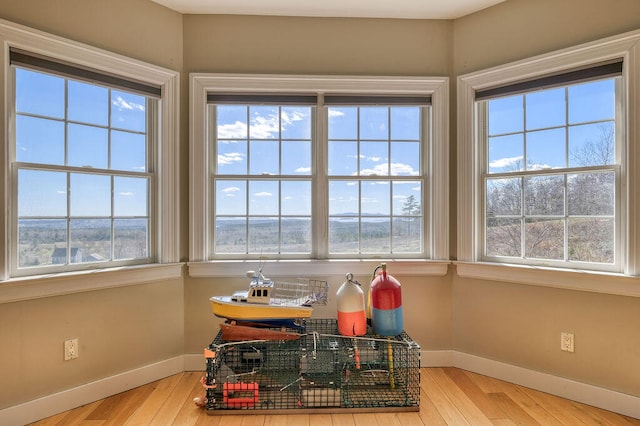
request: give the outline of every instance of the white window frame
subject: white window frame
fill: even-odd
[[[630,278],[640,274],[640,236],[636,234],[640,229],[640,209],[636,205],[640,200],[638,183],[640,162],[640,149],[637,145],[640,141],[640,30],[504,65],[460,76],[457,81],[458,153],[458,165],[457,270],[459,276],[607,293],[640,296],[640,285]],[[615,273],[609,272],[583,271],[526,265],[512,265],[481,261],[483,224],[482,215],[481,162],[483,158],[481,135],[478,131],[478,113],[475,103],[475,91],[532,79],[601,63],[616,59],[623,59],[622,86],[622,141],[623,158],[620,187],[623,208],[620,214],[621,222],[619,239],[624,235],[624,244],[621,270]]]
[[[449,262],[449,213],[448,204],[449,166],[448,140],[449,130],[448,77],[365,77],[290,75],[223,74],[194,73],[190,75],[190,172],[189,275],[197,277],[228,276],[243,276],[245,271],[256,267],[256,260],[211,260],[209,234],[210,218],[212,214],[208,177],[212,174],[208,141],[210,137],[207,127],[207,94],[211,92],[238,93],[307,93],[325,94],[334,93],[347,93],[355,95],[429,95],[432,100],[432,111],[431,144],[427,147],[430,164],[426,166],[429,199],[423,201],[431,210],[428,215],[430,220],[424,233],[430,237],[425,242],[425,251],[431,254],[430,259],[382,259],[378,258],[344,259],[272,260],[266,268],[271,276],[293,276],[326,274],[337,268],[336,273],[349,272],[367,274],[381,261],[393,261],[402,264],[394,269],[394,274],[413,274],[446,275]],[[325,123],[316,123],[316,132],[324,132]],[[326,120],[323,114],[319,114],[322,120]],[[327,219],[320,216],[319,222]]]
[[[13,48],[106,73],[160,87],[161,91],[157,128],[159,133],[158,145],[153,148],[157,167],[157,189],[152,199],[157,200],[151,210],[156,211],[156,228],[149,231],[154,233],[156,262],[151,264],[79,271],[46,275],[34,275],[22,277],[12,277],[9,252],[11,244],[7,244],[11,218],[5,214],[0,228],[0,237],[3,242],[0,248],[0,303],[103,288],[127,285],[181,276],[179,256],[179,194],[177,189],[179,152],[179,107],[179,73],[23,26],[4,20],[0,20],[0,113],[0,133],[3,138],[4,147],[0,154],[0,170],[4,183],[0,188],[0,202],[2,211],[8,212],[17,198],[11,193],[10,178],[11,173],[8,144],[13,140],[11,124],[15,113],[13,101],[12,71],[9,59],[9,50]],[[92,280],[86,280],[86,274],[92,274]]]

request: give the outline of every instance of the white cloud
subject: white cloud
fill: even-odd
[[[56,193],[58,194],[65,195],[66,193],[66,191],[62,190],[57,190]]]
[[[419,174],[418,171],[414,170],[412,166],[401,163],[392,163],[390,166],[392,176],[393,175],[403,175],[416,176]],[[362,175],[374,175],[387,176],[388,174],[387,163],[377,165],[372,168],[364,169],[361,172]]]
[[[218,139],[238,139],[247,137],[247,127],[245,123],[238,121],[232,124],[227,124],[219,125],[217,129],[217,135]]]
[[[218,164],[221,165],[227,165],[243,161],[245,155],[241,153],[239,153],[233,152],[235,153],[230,153],[222,154],[218,155]]]
[[[329,108],[328,114],[329,118],[339,117],[344,116],[344,112],[331,108],[330,110]]]
[[[236,187],[229,187],[222,190],[226,197],[235,197],[236,195],[236,193],[240,191],[240,188]]]
[[[295,170],[298,173],[309,173],[311,170],[311,168],[309,167],[300,167]]]
[[[490,163],[489,166],[493,168],[502,168],[509,167],[523,160],[524,156],[519,156],[515,157],[505,158],[498,159]]]
[[[135,193],[130,191],[126,192],[119,192],[119,195],[123,196],[127,196],[127,197],[135,195]]]
[[[265,191],[261,192],[258,192],[254,194],[255,196],[260,197],[271,197],[273,194],[269,192]]]
[[[112,104],[117,107],[121,110],[130,110],[145,111],[145,106],[141,104],[139,104],[132,102],[128,102],[120,96],[118,96],[113,102],[112,100]]]

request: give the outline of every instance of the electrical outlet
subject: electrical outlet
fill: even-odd
[[[561,343],[560,350],[565,351],[573,353],[574,351],[574,334],[572,333],[565,332],[561,332]]]
[[[73,359],[78,358],[79,354],[78,339],[77,338],[64,341],[64,359],[65,361]]]

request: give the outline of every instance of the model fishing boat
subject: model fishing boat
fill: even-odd
[[[276,282],[263,276],[261,269],[258,273],[250,271],[246,274],[251,278],[248,290],[235,292],[230,296],[215,296],[210,298],[211,305],[214,315],[227,319],[227,324],[221,324],[222,331],[226,334],[225,340],[245,340],[249,336],[263,338],[270,335],[270,331],[257,329],[255,327],[283,327],[300,328],[303,320],[310,317],[313,311],[312,305],[317,303],[326,304],[328,288],[327,281],[301,279],[296,282]],[[282,334],[278,334],[273,337],[284,339],[295,337]],[[287,333],[278,330],[277,333]]]

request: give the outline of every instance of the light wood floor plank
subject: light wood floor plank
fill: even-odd
[[[414,426],[473,425],[490,424],[494,426],[530,425],[556,426],[593,425],[640,426],[640,420],[628,417],[488,377],[454,368],[425,368],[421,370],[419,411],[353,413],[332,413],[329,407],[326,413],[315,414],[297,413],[293,410],[290,414],[251,414],[249,410],[239,410],[230,415],[228,410],[218,415],[211,415],[193,403],[193,397],[203,394],[199,381],[202,373],[188,372],[175,375],[33,423],[38,426],[67,425],[145,425],[156,424],[164,426],[279,426]]]
[[[425,392],[439,413],[448,425],[469,425],[469,424],[459,409],[449,398],[439,385],[435,377],[430,374],[430,370],[427,370],[426,374],[421,374],[421,387]]]
[[[454,404],[469,423],[475,426],[491,426],[492,424],[490,420],[471,400],[456,384],[445,372],[442,368],[434,368],[428,370],[428,374],[432,376],[439,386],[447,396],[450,401]]]
[[[182,374],[173,375],[158,382],[153,390],[148,396],[146,400],[138,407],[136,411],[128,420],[125,424],[127,426],[141,426],[148,425],[156,415],[170,394],[173,389],[182,377]]]

